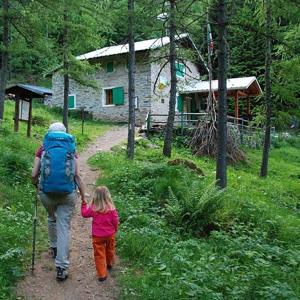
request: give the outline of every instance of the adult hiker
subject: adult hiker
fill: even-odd
[[[39,197],[48,214],[48,232],[50,244],[50,248],[55,259],[55,264],[57,273],[56,276],[57,280],[63,281],[68,277],[69,257],[69,248],[70,226],[71,218],[73,214],[77,198],[76,187],[77,185],[83,202],[84,200],[84,187],[80,177],[78,168],[74,137],[66,132],[65,126],[59,122],[51,124],[43,140],[43,144],[36,152],[32,174],[32,183],[38,186]]]

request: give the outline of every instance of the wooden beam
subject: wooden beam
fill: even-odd
[[[29,99],[29,114],[27,124],[27,137],[30,137],[31,136],[31,132],[32,116],[32,99],[33,98]]]
[[[237,90],[237,94],[240,96],[244,97],[248,97],[248,94],[247,93],[240,90]]]
[[[14,124],[14,131],[17,132],[19,131],[19,115],[20,111],[19,113],[20,107],[20,96],[21,95],[17,94],[15,96],[15,107]]]

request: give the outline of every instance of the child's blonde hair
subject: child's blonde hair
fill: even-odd
[[[107,187],[105,186],[98,186],[95,191],[92,203],[94,207],[94,211],[105,212],[108,210],[113,209],[115,209],[115,206],[111,197],[111,195]]]

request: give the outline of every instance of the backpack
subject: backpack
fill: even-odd
[[[60,193],[65,194],[73,192],[76,188],[75,181],[75,140],[72,135],[62,132],[50,132],[45,135],[43,142],[43,153],[41,159],[40,177],[41,179],[40,183],[41,189],[44,193]]]

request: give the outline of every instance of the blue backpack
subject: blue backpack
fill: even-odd
[[[76,188],[75,181],[75,141],[73,136],[69,134],[62,132],[51,132],[46,134],[44,138],[43,145],[44,150],[41,159],[41,167],[40,171],[41,179],[41,190],[45,193],[60,193],[65,194],[73,192]]]

